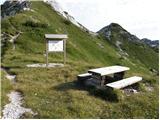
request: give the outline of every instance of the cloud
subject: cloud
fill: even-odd
[[[64,0],[56,0],[60,3],[64,10],[68,11],[73,17],[82,24],[89,29],[95,32],[102,28],[103,27],[113,22],[119,23],[121,25],[130,32],[136,35],[141,38],[146,37],[150,38],[151,39],[160,39],[160,16],[158,13],[160,10],[159,4],[160,2],[159,0]]]
[[[0,5],[1,5],[7,0],[0,0]]]

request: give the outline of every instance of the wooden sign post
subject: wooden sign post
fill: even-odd
[[[66,34],[45,34],[46,46],[46,67],[48,67],[48,53],[53,52],[63,52],[64,53],[63,57],[64,65],[66,62],[66,41],[68,37]]]

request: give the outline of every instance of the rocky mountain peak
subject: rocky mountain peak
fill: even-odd
[[[118,23],[112,23],[108,26],[113,29],[116,28],[117,29],[118,28],[119,30],[123,30],[121,29],[125,30],[125,29],[121,27]]]
[[[118,24],[116,23],[112,23],[109,25],[104,27],[99,31],[97,32],[103,32],[110,31],[123,32],[121,31],[126,32],[128,32]]]
[[[145,44],[152,48],[157,52],[159,48],[159,41],[157,40],[153,40],[155,41],[145,38],[141,40],[142,39],[140,39],[136,36],[130,33],[121,26],[119,24],[115,23],[111,23],[111,24],[103,28],[96,33],[98,33],[104,37],[108,40],[109,40],[114,44],[115,44],[116,47],[118,45],[115,43],[120,42],[121,42],[121,43],[129,41],[132,42],[140,44]]]
[[[111,40],[111,36],[114,36],[119,35],[116,37],[120,37],[118,38],[122,40],[124,39],[128,39],[127,40],[135,42],[135,41],[138,42],[140,41],[140,39],[134,35],[131,34],[121,26],[119,24],[115,23],[111,23],[111,24],[103,28],[96,33],[98,33],[102,35],[108,39]]]

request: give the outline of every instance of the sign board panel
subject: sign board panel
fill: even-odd
[[[64,50],[64,45],[63,47],[64,43],[63,42],[65,41],[61,40],[56,40],[58,41],[54,40],[54,41],[49,40],[48,43],[48,51],[51,52],[63,52]]]

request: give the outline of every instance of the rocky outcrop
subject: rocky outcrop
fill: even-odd
[[[140,40],[142,41],[142,42],[148,45],[153,48],[159,48],[159,40],[152,40],[145,38],[144,38]]]
[[[25,10],[30,10],[30,5],[31,3],[29,1],[25,0],[16,0],[18,1],[10,0],[5,1],[7,2],[3,2],[5,3],[1,5],[1,17],[2,19],[8,16],[13,16],[19,12]]]

